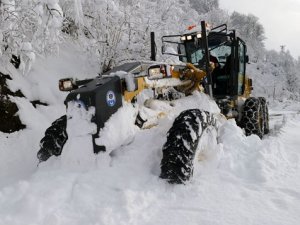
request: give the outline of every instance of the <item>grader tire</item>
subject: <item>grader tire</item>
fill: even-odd
[[[268,134],[270,132],[269,125],[269,115],[268,106],[265,98],[264,97],[260,97],[258,98],[261,104],[263,116],[263,134]]]
[[[46,161],[47,159],[53,155],[58,156],[61,154],[63,147],[66,142],[68,138],[67,132],[66,129],[67,119],[66,115],[65,115],[54,121],[50,127],[45,131],[45,136],[41,139],[40,144],[40,149],[37,154],[37,157],[41,163],[41,161]]]
[[[203,132],[207,126],[213,124],[214,120],[212,116],[207,112],[203,112],[198,109],[191,109],[182,112],[175,120],[167,135],[167,140],[163,147],[163,157],[161,161],[161,171],[160,178],[167,180],[170,184],[183,184],[190,179],[193,173],[194,164],[193,165],[196,152],[199,140]]]
[[[263,133],[264,133],[263,129],[264,123],[264,119],[262,107],[260,100],[258,98],[250,97],[245,101],[244,106],[242,121],[242,126],[244,127],[246,136],[248,136],[254,134],[258,135],[261,139],[263,137]]]

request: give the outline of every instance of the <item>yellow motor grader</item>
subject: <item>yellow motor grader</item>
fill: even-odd
[[[154,33],[151,33],[151,61],[143,62],[129,62],[116,67],[100,76],[93,79],[83,80],[63,79],[59,81],[59,90],[64,91],[70,91],[65,101],[66,106],[71,102],[76,102],[83,108],[95,107],[95,114],[91,121],[97,124],[97,131],[93,136],[94,154],[105,151],[105,146],[98,146],[95,141],[99,136],[99,130],[104,127],[105,122],[121,107],[124,101],[135,103],[136,97],[145,89],[153,89],[153,100],[170,101],[190,95],[196,91],[205,92],[216,101],[223,115],[228,118],[234,118],[239,126],[244,128],[246,135],[256,134],[261,137],[269,132],[268,119],[268,110],[265,98],[250,97],[252,88],[252,80],[246,76],[246,65],[248,61],[247,50],[245,42],[235,35],[235,31],[228,31],[225,24],[208,30],[205,22],[201,21],[201,30],[184,34],[162,36],[162,54],[177,56],[181,62],[175,64],[156,62],[156,49]],[[167,140],[163,147],[163,157],[161,163],[161,177],[171,183],[184,183],[191,177],[193,170],[193,164],[199,140],[204,130],[209,126],[215,126],[215,115],[193,108],[184,111],[177,117],[167,135]],[[66,130],[68,119],[65,115],[52,123],[45,133],[45,137],[40,142],[41,148],[37,155],[40,161],[46,161],[51,155],[59,156],[68,138]],[[137,114],[136,125],[142,128],[146,127],[147,121],[141,114]]]

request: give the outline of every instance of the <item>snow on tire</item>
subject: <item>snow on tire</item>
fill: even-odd
[[[258,97],[259,100],[261,104],[263,117],[263,134],[268,134],[270,130],[269,127],[269,113],[267,103],[265,98],[263,97]]]
[[[207,112],[200,111],[199,109],[191,109],[182,112],[175,120],[167,135],[167,140],[163,147],[163,156],[161,162],[161,171],[160,178],[167,180],[170,183],[182,184],[189,180],[193,173],[194,161],[199,140],[203,132],[209,125],[215,125],[215,120],[212,115]]]
[[[252,97],[250,97],[245,101],[244,106],[242,121],[242,125],[245,130],[245,134],[248,136],[252,134],[257,134],[261,139],[263,135],[263,114],[261,104],[259,99]]]
[[[62,150],[62,149],[68,138],[67,131],[66,132],[67,116],[65,115],[54,121],[50,127],[45,131],[45,136],[41,139],[40,144],[40,149],[37,154],[37,158],[41,161],[45,161],[50,157],[53,155],[57,156],[61,154]]]

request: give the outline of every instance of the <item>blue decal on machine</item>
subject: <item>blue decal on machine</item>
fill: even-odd
[[[108,91],[106,95],[106,101],[108,106],[113,107],[116,103],[116,97],[114,92],[112,91]]]

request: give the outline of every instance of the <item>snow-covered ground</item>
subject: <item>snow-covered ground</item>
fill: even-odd
[[[57,80],[63,77],[85,75],[89,77],[96,75],[97,68],[91,66],[84,55],[78,57],[76,50],[70,50],[70,46],[65,47],[69,50],[61,51],[60,57],[39,60],[28,77],[23,78],[12,68],[0,68],[10,72],[14,79],[19,79],[19,87],[9,84],[14,88],[20,88],[29,100],[39,99],[50,104],[49,106],[39,106],[35,109],[27,100],[15,98],[20,110],[21,120],[27,125],[27,129],[11,134],[0,133],[0,225],[56,224],[133,225],[192,224],[249,225],[298,225],[300,220],[300,161],[299,140],[300,124],[299,105],[276,102],[271,103],[271,132],[261,141],[256,135],[246,137],[233,120],[225,121],[220,127],[218,137],[218,147],[204,151],[200,161],[196,163],[193,179],[185,185],[171,185],[159,178],[163,144],[166,140],[166,134],[174,119],[183,109],[191,107],[191,102],[198,101],[198,107],[211,111],[216,112],[215,104],[207,97],[201,94],[192,96],[193,101],[178,101],[175,107],[170,108],[168,116],[159,120],[157,126],[150,129],[141,130],[131,124],[135,109],[130,105],[125,104],[108,122],[102,132],[103,140],[109,147],[107,152],[93,155],[90,134],[93,128],[86,124],[86,132],[73,132],[61,156],[51,158],[47,161],[38,165],[36,154],[39,149],[39,142],[45,130],[53,120],[65,113],[63,102],[65,95],[57,90]],[[74,127],[82,125],[74,123]]]

